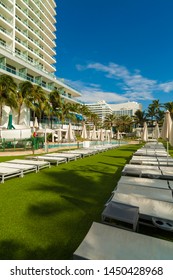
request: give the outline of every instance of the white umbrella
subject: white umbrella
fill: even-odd
[[[87,139],[87,132],[85,123],[84,123],[82,131],[81,138],[86,139]]]
[[[171,129],[169,143],[170,141],[170,145],[173,146],[173,120],[172,122]]]
[[[74,133],[73,132],[71,123],[69,123],[68,129],[66,134],[65,139],[69,141],[74,141],[75,140],[74,137]]]
[[[146,142],[148,141],[148,131],[147,124],[145,121],[144,124],[142,136],[142,140]]]
[[[110,136],[111,132],[108,130],[107,129],[105,135],[106,133],[105,137],[106,135],[106,139],[109,144],[110,140]]]
[[[38,120],[37,117],[35,117],[34,122],[33,128],[34,127],[35,128],[39,128]]]
[[[170,112],[168,111],[166,111],[165,114],[164,120],[161,132],[161,138],[167,141],[169,141],[171,133],[171,129],[172,121],[170,116]]]
[[[95,127],[94,125],[91,137],[92,140],[97,140],[96,131]]]
[[[158,123],[156,123],[156,124],[153,131],[153,138],[158,140],[158,139],[160,136],[160,132]]]
[[[104,132],[102,128],[100,131],[100,140],[103,141],[104,141]]]
[[[118,129],[117,134],[117,140],[120,140],[120,134]]]
[[[113,131],[111,127],[110,132],[110,137],[112,140],[113,136]]]
[[[62,134],[61,129],[60,127],[57,131],[58,136],[58,140],[59,142],[62,141]]]
[[[171,133],[172,121],[170,116],[170,112],[167,110],[165,113],[165,115],[164,120],[161,132],[161,138],[167,141],[167,154],[168,156],[169,149],[168,144],[171,138]]]

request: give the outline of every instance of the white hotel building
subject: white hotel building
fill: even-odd
[[[55,70],[56,70],[54,66],[56,62],[55,58],[56,52],[56,33],[55,35],[56,27],[56,2],[53,0],[0,0],[0,75],[4,74],[11,75],[17,84],[23,81],[28,80],[43,87],[47,93],[54,89],[61,89],[63,100],[70,102],[78,102],[76,98],[80,97],[81,95],[78,91],[72,88],[63,82],[63,80],[56,78],[54,74]],[[24,107],[21,123],[29,126],[30,118],[30,111]],[[5,125],[10,108],[4,107],[3,122]]]
[[[114,114],[120,116],[124,115],[133,116],[137,110],[142,110],[142,106],[140,103],[136,102],[129,102],[117,104],[108,104],[103,100],[96,103],[86,104],[90,110],[94,113],[98,115],[102,122],[104,121],[106,115],[110,114]]]

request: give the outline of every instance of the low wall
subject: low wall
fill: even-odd
[[[30,128],[28,129],[20,129],[4,130],[0,130],[0,138],[5,139],[11,140],[18,139],[26,139],[31,137],[31,130]]]

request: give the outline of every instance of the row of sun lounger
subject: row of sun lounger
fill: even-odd
[[[14,177],[23,177],[24,175],[25,174],[31,172],[35,172],[37,173],[40,169],[48,167],[50,167],[50,163],[48,162],[38,161],[30,160],[16,159],[14,160],[3,162],[0,163],[0,175],[1,183],[4,183],[4,180],[7,179]]]
[[[96,146],[89,149],[81,149],[65,152],[46,154],[42,156],[31,156],[27,158],[29,159],[17,159],[0,163],[0,177],[1,183],[4,183],[5,179],[7,179],[15,177],[23,177],[25,173],[33,172],[37,172],[41,169],[43,168],[50,167],[51,164],[55,164],[57,165],[61,163],[67,163],[67,162],[88,156],[93,155],[102,151],[118,147],[116,146],[118,145],[111,144],[110,145],[100,146]]]
[[[173,160],[168,154],[161,143],[149,143],[143,148],[136,152],[129,164],[125,165],[121,177],[110,198],[107,202],[101,215],[102,219],[102,224],[97,223],[93,223],[87,235],[74,253],[74,259],[151,259],[173,259],[173,243],[171,242],[148,236],[138,233],[141,224],[157,228],[162,231],[173,231],[173,168],[167,164],[159,164],[160,158],[162,163],[167,162],[168,159],[171,164]],[[140,157],[144,157],[147,163],[143,164],[141,160],[136,158],[140,153]],[[153,164],[153,162],[158,162],[158,164]]]
[[[70,161],[71,161],[88,156],[94,155],[101,152],[106,151],[106,150],[118,147],[118,145],[116,144],[108,144],[110,145],[98,146],[94,146],[87,148],[83,148],[75,150],[70,150],[70,151],[54,153],[46,154],[42,156],[36,156],[32,157],[32,159],[37,160],[45,160],[53,164],[55,163],[57,165],[61,163],[66,163]]]

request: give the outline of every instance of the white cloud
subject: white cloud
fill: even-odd
[[[112,79],[118,80],[122,83],[120,84],[119,82],[120,89],[124,91],[124,96],[125,96],[131,99],[133,97],[143,100],[149,100],[153,99],[153,94],[157,91],[162,91],[167,93],[173,91],[173,81],[163,83],[159,83],[157,80],[153,80],[142,76],[139,69],[135,69],[133,74],[124,66],[116,64],[111,62],[107,65],[106,65],[99,63],[90,63],[84,66],[79,66],[78,64],[78,69],[79,71],[84,70],[91,69],[96,71],[105,73],[105,77]]]
[[[154,95],[159,92],[163,92],[168,93],[173,91],[173,81],[163,83],[159,83],[157,80],[153,80],[142,76],[140,70],[135,69],[133,73],[128,70],[125,66],[119,65],[111,62],[107,65],[100,63],[93,63],[89,63],[86,65],[75,65],[78,71],[90,70],[104,73],[104,76],[107,78],[117,80],[116,87],[120,86],[119,87],[121,94],[114,92],[106,92],[102,90],[100,85],[94,84],[87,85],[78,81],[77,82],[80,86],[80,90],[82,94],[82,100],[90,102],[94,102],[103,99],[108,102],[115,102],[115,103],[119,102],[147,100],[154,100]]]
[[[121,95],[111,92],[95,91],[95,92],[91,89],[87,91],[87,90],[82,91],[82,96],[81,100],[84,102],[89,103],[93,103],[97,102],[101,100],[105,100],[108,103],[115,103],[128,102],[129,99],[122,95]]]
[[[129,98],[124,95],[113,92],[106,92],[102,90],[100,85],[91,83],[91,84],[84,83],[78,80],[79,81],[74,81],[67,80],[63,81],[66,82],[76,89],[80,91],[82,95],[80,98],[80,100],[86,103],[92,103],[97,102],[101,100],[105,100],[108,103],[115,103],[128,102],[129,100]]]
[[[165,83],[162,83],[159,85],[160,89],[167,93],[171,92],[172,90],[173,92],[173,81]]]

